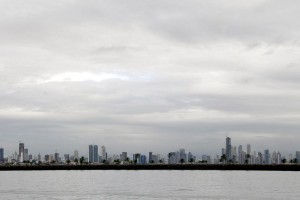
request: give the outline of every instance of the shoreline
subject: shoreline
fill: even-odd
[[[164,164],[152,164],[142,165],[138,164],[136,165],[24,165],[6,166],[4,165],[0,166],[0,171],[32,171],[55,170],[220,170],[225,171],[229,170],[236,171],[300,171],[300,165],[246,165],[224,164],[178,164],[174,165]]]

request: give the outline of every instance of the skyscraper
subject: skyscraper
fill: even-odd
[[[64,160],[65,162],[69,160],[70,160],[70,158],[69,154],[64,154]]]
[[[122,154],[120,156],[120,161],[126,161],[127,159],[127,152],[122,152]]]
[[[264,152],[264,164],[270,164],[270,154],[268,149],[267,148]]]
[[[146,164],[146,156],[145,155],[141,155],[141,164]]]
[[[242,145],[239,145],[238,148],[238,154],[241,154],[243,150]]]
[[[37,160],[39,162],[41,162],[41,156],[39,152]]]
[[[44,159],[46,162],[50,162],[50,156],[49,155],[45,155],[44,158]]]
[[[98,145],[89,145],[89,162],[92,163],[98,163],[99,161],[98,149]]]
[[[101,152],[102,160],[107,160],[107,155],[105,146],[102,146],[101,148]]]
[[[251,155],[251,145],[249,144],[247,144],[247,154],[250,155]]]
[[[94,145],[93,150],[93,158],[94,156],[93,161],[94,163],[98,163],[99,161],[98,149],[98,145]]]
[[[232,153],[231,147],[232,149],[231,144],[231,138],[227,137],[226,138],[226,157],[227,161],[233,160],[232,159],[232,158],[231,151]]]
[[[2,148],[0,148],[0,163],[4,162],[4,149]]]
[[[258,155],[257,159],[256,164],[263,164],[263,156],[261,152],[258,152]]]
[[[179,149],[179,155],[180,153],[179,157],[180,155],[179,162],[183,162],[182,161],[186,163],[187,161],[187,154],[185,153],[185,149]]]
[[[74,160],[77,159],[78,161],[79,157],[79,153],[78,150],[75,150],[74,153]]]
[[[91,163],[95,162],[93,161],[94,159],[94,150],[93,145],[89,145],[89,162]]]
[[[149,152],[149,161],[147,162],[152,163],[153,159],[152,156],[152,152]]]
[[[19,161],[22,162],[23,162],[24,154],[24,147],[25,147],[24,143],[19,143],[19,156],[18,154],[19,158]]]
[[[29,161],[29,156],[28,149],[24,149],[23,160],[25,161]]]
[[[296,158],[298,165],[300,162],[300,151],[296,151]]]
[[[55,153],[54,156],[54,161],[56,162],[60,162],[59,153]]]

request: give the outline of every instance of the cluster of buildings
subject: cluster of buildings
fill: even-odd
[[[279,151],[271,153],[268,148],[261,152],[252,151],[250,143],[246,145],[246,149],[243,149],[243,145],[233,146],[231,143],[231,138],[226,136],[225,146],[222,150],[220,155],[210,156],[212,155],[203,155],[198,158],[190,152],[186,153],[185,149],[180,149],[177,151],[169,152],[166,157],[150,152],[146,154],[140,153],[135,153],[131,156],[126,151],[118,155],[114,154],[109,156],[104,145],[99,150],[98,145],[92,144],[88,146],[88,156],[80,156],[78,150],[75,150],[73,154],[65,154],[62,156],[57,152],[50,154],[43,155],[39,154],[37,156],[30,154],[28,148],[25,148],[25,144],[21,142],[19,143],[18,150],[10,156],[4,157],[4,148],[0,147],[0,163],[11,163],[15,164],[28,163],[71,164],[85,163],[94,164],[173,164],[196,163],[219,164],[275,164],[296,163],[300,164],[300,151],[296,152],[294,157],[291,153],[287,158],[281,155]]]
[[[60,156],[58,152],[56,152],[52,154],[47,154],[42,157],[41,154],[35,155],[34,157],[31,153],[30,155],[28,148],[25,148],[25,144],[21,142],[20,142],[18,147],[18,151],[15,151],[11,156],[5,157],[4,156],[4,149],[0,147],[0,163],[29,163],[33,162],[38,163],[44,162],[42,163],[60,163],[65,162],[69,160],[75,162],[73,161],[79,160],[79,155],[78,150],[75,150],[73,155],[71,156],[68,154],[64,154],[63,158]]]
[[[230,137],[226,137],[226,147],[222,149],[222,155],[220,158],[221,162],[225,163],[240,164],[274,164],[295,163],[300,163],[300,151],[296,151],[296,154],[294,158],[292,154],[289,154],[289,156],[287,159],[286,157],[281,155],[282,154],[278,151],[274,151],[273,153],[270,153],[269,149],[266,149],[262,152],[251,151],[251,145],[247,143],[246,150],[243,150],[243,146],[239,145],[238,147],[234,146],[231,145],[231,139]]]
[[[89,156],[88,161],[91,163],[102,163],[106,161],[107,159],[107,154],[105,146],[102,146],[101,149],[101,154],[99,155],[98,149],[98,145],[89,145]]]

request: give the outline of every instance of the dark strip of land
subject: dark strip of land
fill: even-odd
[[[0,166],[0,171],[14,171],[37,170],[244,170],[267,171],[300,171],[300,165],[295,165],[297,164],[291,165],[247,165],[225,164],[179,164],[175,165],[163,164],[152,164],[142,165],[138,164],[134,165],[133,164],[129,165],[4,165]]]

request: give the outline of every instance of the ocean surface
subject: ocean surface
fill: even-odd
[[[171,200],[182,199],[220,199],[229,200],[234,199],[238,200],[245,199],[281,199],[300,200],[300,172],[240,171],[158,171],[129,171],[125,170],[115,171],[106,171],[0,171],[0,200],[20,199],[24,200],[41,199],[53,200],[62,199],[137,199],[141,200],[158,199],[167,199]]]

